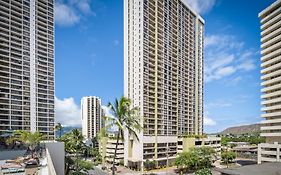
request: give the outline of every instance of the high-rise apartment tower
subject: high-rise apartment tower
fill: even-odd
[[[204,20],[196,13],[182,0],[124,0],[124,95],[133,100],[133,105],[139,107],[142,118],[141,122],[143,129],[139,136],[139,141],[130,137],[126,134],[124,145],[124,159],[126,165],[133,167],[142,168],[144,160],[156,160],[158,165],[166,165],[168,156],[170,163],[174,160],[177,153],[178,138],[184,134],[203,134],[203,50]]]
[[[261,128],[261,136],[265,136],[267,143],[259,144],[258,157],[258,163],[265,161],[269,161],[274,162],[278,161],[281,162],[281,0],[278,0],[272,4],[260,13],[259,15],[261,26],[261,82],[262,90],[261,88],[262,96],[261,94],[262,103],[262,112],[261,116],[265,119]]]
[[[261,56],[262,65],[261,63],[262,71],[261,69],[262,91],[262,106],[263,104],[262,112],[264,112],[262,115],[266,120],[262,122],[266,125],[261,128],[262,132],[261,135],[267,137],[267,142],[277,142],[281,143],[281,1],[278,0],[259,14],[261,25],[261,50],[262,58]]]
[[[82,129],[82,133],[86,138],[90,139],[97,136],[103,124],[102,125],[102,120],[103,110],[101,106],[101,99],[97,97],[93,96],[88,96],[90,97],[83,97],[81,101],[81,109]]]
[[[46,135],[50,139],[54,139],[54,0],[1,0],[0,3],[0,132],[5,132],[8,130],[26,130],[34,132],[38,130]]]

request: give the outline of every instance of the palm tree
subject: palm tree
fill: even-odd
[[[79,172],[78,170],[79,164],[79,152],[80,154],[82,150],[83,151],[84,144],[83,142],[84,136],[83,138],[82,132],[77,129],[73,129],[72,131],[71,140],[75,150],[76,150],[75,154],[76,158],[76,171]]]
[[[8,142],[19,141],[27,145],[32,152],[32,157],[33,157],[36,146],[38,145],[43,138],[42,134],[38,131],[37,131],[33,133],[29,131],[19,130],[15,130],[13,134],[13,138],[12,136],[8,141]]]
[[[76,129],[73,129],[72,131],[62,136],[59,140],[65,143],[65,151],[70,154],[74,154],[75,159],[73,161],[70,156],[66,156],[66,167],[65,165],[66,172],[69,172],[71,170],[75,170],[75,172],[80,172],[81,158],[78,157],[81,155],[82,155],[85,146],[83,142],[84,137],[83,136],[80,130]],[[70,168],[74,166],[74,168],[72,169]]]
[[[98,136],[94,137],[91,139],[93,146],[93,148],[98,148],[99,146]]]
[[[117,138],[116,143],[113,160],[112,175],[115,175],[115,162],[119,141],[120,139],[124,141],[124,131],[128,131],[129,136],[134,136],[139,142],[138,134],[137,136],[137,131],[139,132],[141,129],[139,111],[137,107],[135,107],[131,108],[132,102],[131,104],[131,100],[123,96],[119,99],[120,100],[116,99],[114,104],[110,103],[109,102],[108,106],[111,111],[113,115],[113,119],[109,117],[109,122],[108,126],[105,126],[106,128],[111,126],[117,126],[118,130],[116,140]]]
[[[62,133],[63,125],[62,127],[61,123],[57,123],[56,127],[55,125],[55,130],[58,131],[59,131],[59,139],[61,137]]]

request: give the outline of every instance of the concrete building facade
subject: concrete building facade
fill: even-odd
[[[99,146],[100,152],[102,156],[103,163],[106,162],[111,164],[113,163],[113,159],[117,142],[116,137],[116,135],[111,135],[107,137],[103,137]],[[122,164],[122,161],[124,164],[124,144],[122,140],[119,140],[117,148],[115,163]]]
[[[193,138],[187,137],[183,137],[178,140],[178,153],[186,152],[189,151],[190,148],[196,148],[206,146],[204,147],[209,147],[213,148],[216,153],[216,155],[219,159],[220,158],[221,152],[221,139],[220,137],[210,136],[211,137]]]
[[[125,135],[124,150],[124,157],[125,165],[132,166],[143,167],[143,162],[148,159],[157,161],[157,164],[165,164],[167,155],[168,154],[169,159],[174,159],[177,153],[178,136],[185,134],[203,134],[203,50],[204,20],[197,14],[185,3],[181,0],[124,0],[124,95],[133,100],[133,106],[138,106],[142,117],[141,124],[144,128],[138,135],[140,141],[130,138],[127,132]],[[174,149],[166,149],[169,147]]]
[[[102,116],[103,112],[101,105],[101,99],[97,97],[93,96],[89,96],[87,97],[83,97],[81,100],[81,110],[82,130],[82,134],[88,139],[90,139],[97,136],[102,126]]]
[[[44,134],[50,139],[54,139],[54,61],[54,0],[1,0],[0,3],[0,88],[0,132],[4,132],[8,130],[26,130],[34,132],[38,130]]]
[[[258,152],[259,163],[263,161],[280,161],[280,150],[281,138],[281,0],[278,0],[261,12],[260,11],[259,15],[261,26],[261,68],[262,68],[261,73],[262,87],[261,91],[262,93],[261,97],[262,101],[262,112],[261,116],[265,119],[262,123],[263,125],[261,128],[261,136],[266,136],[266,144],[260,144]]]

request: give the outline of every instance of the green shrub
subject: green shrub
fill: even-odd
[[[222,152],[221,156],[222,162],[228,165],[230,163],[234,162],[234,161],[236,158],[236,153],[232,151],[225,151],[227,152]]]
[[[211,167],[212,161],[215,154],[215,152],[213,148],[209,147],[200,147],[198,148],[193,148],[188,151],[189,152],[184,152],[180,154],[179,155],[176,159],[175,164],[178,168],[194,170]]]
[[[195,175],[212,175],[212,173],[210,169],[206,168],[199,170],[195,172]]]

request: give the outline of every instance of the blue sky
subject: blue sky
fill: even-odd
[[[258,13],[263,9],[270,5],[275,0],[264,0],[260,1],[246,0],[186,0],[205,20],[205,85],[204,89],[205,123],[205,132],[213,132],[220,131],[229,126],[244,124],[256,123],[260,121],[260,98],[259,61],[260,35]],[[123,94],[123,0],[57,0],[56,5],[56,111],[57,121],[67,125],[80,125],[80,100],[82,96],[94,95],[101,97],[104,105]]]

